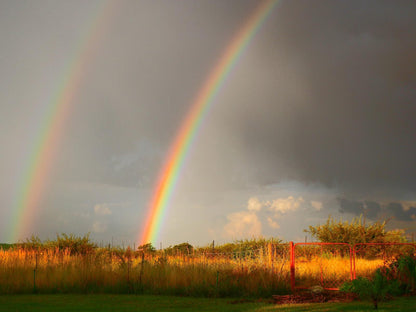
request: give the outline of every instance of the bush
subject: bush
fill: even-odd
[[[51,241],[47,241],[44,245],[48,247],[56,248],[60,250],[69,250],[71,255],[75,255],[78,254],[83,255],[90,254],[96,247],[96,245],[90,241],[89,237],[89,233],[83,236],[77,236],[73,234],[68,234],[62,233],[61,235],[57,234],[56,240]]]
[[[416,258],[413,254],[400,257],[389,265],[389,278],[399,281],[401,291],[404,293],[411,293],[416,291]]]
[[[31,237],[26,239],[27,240],[23,242],[19,242],[17,245],[18,248],[26,250],[40,250],[38,249],[42,248],[43,244],[39,237],[32,235]]]
[[[49,240],[42,242],[40,238],[33,235],[25,241],[15,245],[21,249],[30,251],[31,250],[58,250],[62,251],[67,250],[69,251],[71,255],[82,255],[91,254],[97,246],[92,242],[91,242],[89,237],[89,233],[83,236],[79,236],[72,234],[67,234],[63,233],[62,235],[57,234],[56,240]]]
[[[368,300],[372,301],[375,309],[378,309],[378,303],[385,300],[388,295],[393,295],[398,294],[399,290],[399,284],[397,280],[389,280],[387,277],[389,273],[389,269],[385,268],[382,270],[378,268],[372,279],[368,279],[363,277],[359,277],[356,279],[349,282],[345,283],[341,286],[340,291],[357,294],[361,299]]]

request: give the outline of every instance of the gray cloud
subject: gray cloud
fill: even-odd
[[[403,203],[398,203],[392,202],[387,205],[386,210],[387,214],[392,216],[398,220],[401,221],[412,221],[416,220],[416,207],[411,207],[410,206],[408,210],[405,210],[402,204]]]
[[[411,189],[416,185],[414,160],[416,151],[413,141],[416,131],[414,101],[416,94],[416,60],[413,52],[416,48],[416,22],[411,13],[415,11],[414,2],[402,2],[401,6],[381,1],[363,4],[359,1],[340,2],[324,1],[317,3],[283,1],[230,76],[229,80],[212,107],[190,156],[183,178],[196,188],[195,180],[202,175],[206,177],[200,188],[271,184],[287,179],[322,183],[354,192],[373,192],[382,187],[390,189]],[[143,3],[127,2],[122,9],[123,17],[116,20],[91,67],[95,79],[85,80],[69,126],[65,143],[62,147],[63,174],[78,179],[90,179],[131,186],[143,185],[152,186],[165,153],[193,98],[215,61],[253,6],[246,2],[236,10],[234,5],[205,3],[178,5],[170,3]],[[123,169],[115,163],[130,156],[135,158]],[[233,20],[224,19],[232,12]],[[148,147],[139,144],[147,141]]]
[[[398,4],[384,1],[371,2],[351,1],[347,3],[336,1],[322,1],[317,3],[302,2],[284,2],[270,28],[263,33],[269,42],[258,51],[258,60],[251,59],[253,72],[258,75],[244,85],[249,91],[241,91],[245,96],[232,107],[236,113],[235,126],[244,138],[246,156],[258,171],[257,178],[261,183],[268,183],[284,178],[297,178],[306,181],[316,181],[348,190],[369,192],[382,187],[411,190],[416,184],[415,175],[415,166],[416,147],[413,143],[416,130],[414,101],[416,97],[416,69],[415,65],[416,34],[415,3],[410,1]]]
[[[319,193],[330,192],[335,199],[324,203],[320,211],[308,206],[320,215],[337,212],[356,214],[366,211],[367,217],[375,219],[389,212],[400,220],[411,220],[415,206],[402,204],[415,198],[416,174],[415,115],[416,83],[416,3],[412,1],[352,1],[281,1],[234,67],[206,115],[182,167],[171,204],[172,213],[178,221],[167,224],[169,234],[187,226],[180,216],[223,219],[254,194],[262,194],[268,187],[293,182],[295,186],[288,194],[279,194],[276,198],[285,198],[293,194],[300,198],[313,185],[320,185]],[[52,186],[43,195],[44,209],[52,219],[66,220],[63,229],[82,231],[93,228],[93,220],[83,220],[79,225],[69,211],[85,213],[84,202],[90,208],[99,203],[122,202],[125,196],[132,203],[123,213],[113,208],[104,232],[134,237],[169,147],[195,96],[225,48],[258,4],[250,0],[226,1],[158,1],[118,1],[115,13],[84,72],[61,137],[49,181]],[[45,1],[35,4],[12,1],[0,3],[0,137],[1,153],[0,224],[7,224],[19,188],[45,115],[45,103],[50,103],[58,91],[86,33],[102,2],[98,1]],[[44,235],[54,230],[51,219],[38,221]],[[323,197],[306,198],[320,208]],[[297,218],[288,219],[284,226],[293,228]],[[65,185],[79,186],[67,192]],[[89,192],[85,185],[96,185]],[[105,229],[97,223],[95,230]]]
[[[356,215],[364,215],[369,218],[374,220],[378,217],[381,210],[381,206],[379,203],[372,201],[357,201],[351,200],[344,198],[340,198],[338,199],[340,207],[339,210],[342,213],[350,213]]]
[[[344,213],[349,213],[355,215],[364,215],[372,220],[393,218],[394,220],[403,221],[412,221],[416,219],[416,208],[415,202],[388,202],[362,201],[352,200],[344,198],[338,198],[339,204],[339,212]]]

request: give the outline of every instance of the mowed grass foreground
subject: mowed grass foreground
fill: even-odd
[[[10,295],[6,296],[4,295],[0,297],[0,311],[9,311],[20,312],[27,311],[31,312],[38,311],[54,311],[58,312],[75,311],[121,311],[132,311],[149,312],[168,311],[172,312],[179,311],[196,311],[253,312],[290,311],[290,312],[307,311],[374,311],[371,303],[367,302],[334,303],[314,304],[275,305],[270,303],[258,301],[254,302],[241,302],[237,299],[199,298],[163,296],[131,295]],[[378,311],[396,311],[413,312],[416,308],[416,297],[405,297],[381,303]]]

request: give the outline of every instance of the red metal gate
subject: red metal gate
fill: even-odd
[[[329,290],[338,290],[340,285],[353,278],[352,251],[350,244],[345,243],[290,243],[291,251],[291,285],[292,291],[299,289],[305,289],[317,285]]]

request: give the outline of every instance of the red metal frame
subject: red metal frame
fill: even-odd
[[[290,242],[290,272],[291,284],[291,288],[292,292],[294,292],[295,286],[295,255],[294,244],[291,240]]]
[[[295,247],[299,245],[316,245],[321,246],[321,251],[323,246],[340,245],[344,246],[348,246],[349,251],[350,265],[350,277],[351,281],[353,279],[353,275],[352,252],[351,245],[347,243],[328,243],[322,242],[300,243],[296,243],[290,242],[290,268],[291,284],[291,288],[292,292],[294,292],[296,288],[295,281],[295,257],[296,259],[295,251]],[[323,286],[323,272],[321,269],[321,283]],[[324,289],[331,290],[339,290],[339,288],[326,288]]]

